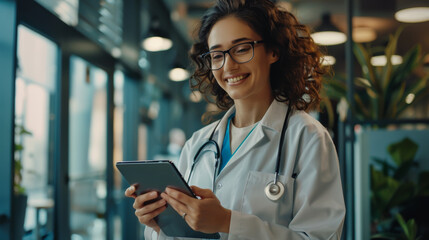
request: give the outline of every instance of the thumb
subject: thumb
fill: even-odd
[[[202,199],[207,198],[214,198],[215,196],[211,189],[206,189],[200,188],[196,186],[191,186],[191,188],[195,195],[196,195],[202,198]]]

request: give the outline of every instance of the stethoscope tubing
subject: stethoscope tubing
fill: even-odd
[[[219,144],[218,146],[217,142],[213,138],[215,132],[217,128],[221,121],[219,121],[214,128],[210,136],[209,140],[202,145],[195,154],[188,177],[187,182],[189,183],[196,164],[199,160],[199,156],[204,148],[208,145],[212,144],[216,148],[214,152],[216,161],[215,162],[215,170],[213,180],[213,191],[216,177],[219,173],[218,174],[219,168],[219,164],[221,160]],[[289,118],[290,118],[291,107],[289,105],[282,128],[276,162],[275,173],[273,184],[277,184],[279,172],[280,171],[281,155],[285,138],[285,133],[288,127]]]
[[[279,144],[278,152],[277,157],[275,172],[274,184],[276,184],[278,179],[278,175],[280,170],[281,157],[281,153],[283,148],[283,145],[285,137],[285,133],[288,127],[289,117],[291,111],[291,107],[288,106],[288,109],[285,118],[282,128]]]

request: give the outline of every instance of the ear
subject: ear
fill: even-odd
[[[279,59],[278,51],[276,50],[271,50],[270,56],[269,60],[270,64],[277,62]]]

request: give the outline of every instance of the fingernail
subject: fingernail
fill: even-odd
[[[157,192],[152,192],[151,191],[150,196],[153,197],[157,196]]]
[[[167,187],[165,190],[165,192],[170,193],[170,188]]]

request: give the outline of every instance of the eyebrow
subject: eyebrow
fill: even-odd
[[[243,38],[239,38],[232,41],[232,44],[235,44],[246,40],[250,40],[251,39],[245,37]],[[209,52],[210,51],[214,49],[218,48],[222,45],[219,44],[217,45],[215,45],[209,48]]]

